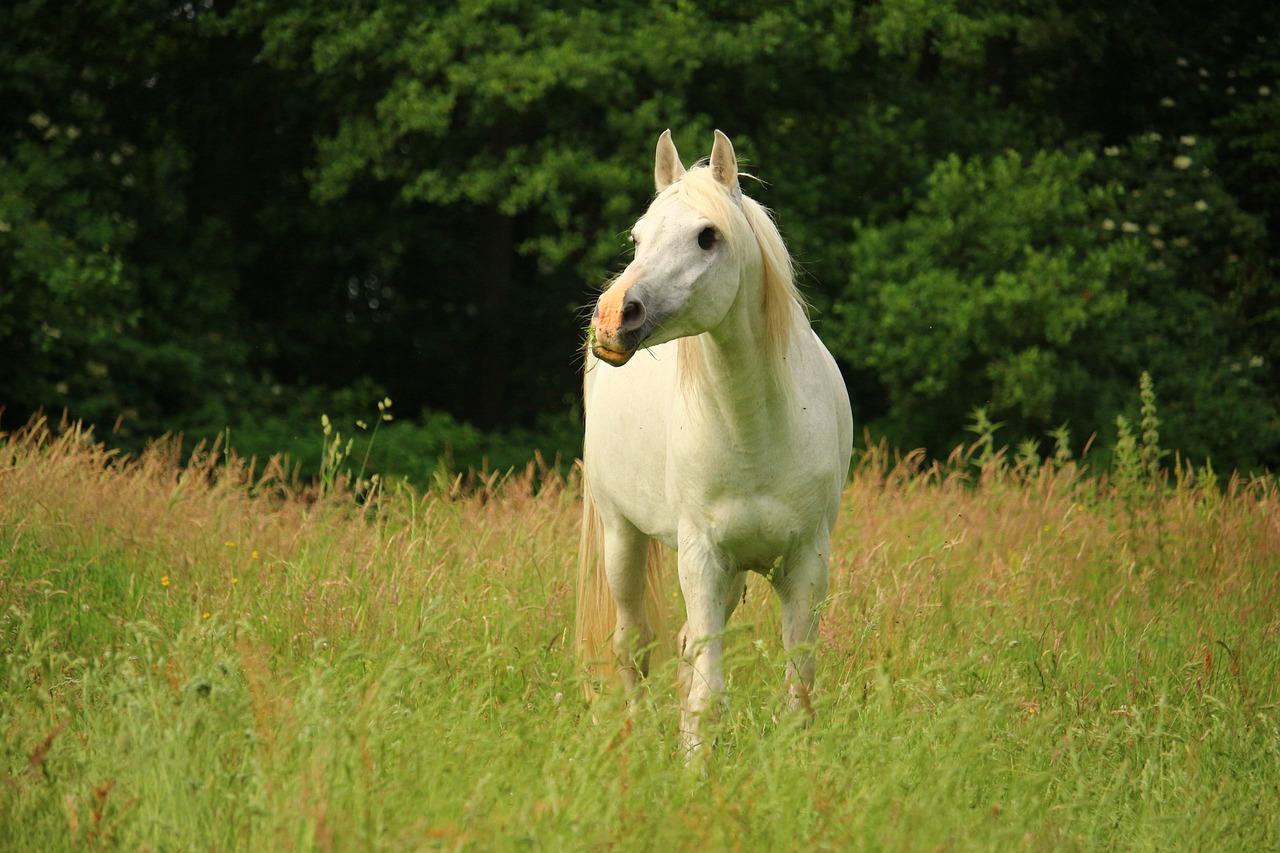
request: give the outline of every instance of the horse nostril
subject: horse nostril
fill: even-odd
[[[622,331],[630,331],[640,327],[644,322],[646,314],[643,303],[635,297],[628,297],[624,303],[620,327]]]

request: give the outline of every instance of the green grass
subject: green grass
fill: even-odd
[[[963,458],[930,469],[868,450],[855,467],[833,549],[832,593],[821,636],[816,722],[807,729],[785,712],[777,606],[756,578],[731,628],[727,662],[729,701],[705,775],[685,767],[678,743],[672,661],[658,665],[647,701],[629,715],[614,692],[587,707],[570,637],[578,503],[576,484],[514,478],[467,495],[399,490],[359,507],[337,490],[294,493],[280,485],[280,471],[200,455],[185,466],[163,447],[124,463],[75,433],[30,432],[0,445],[0,850],[830,849],[835,850],[1260,850],[1280,847],[1280,496],[1272,479],[1203,486],[1185,472],[1172,481],[1114,485],[1066,466],[1018,469],[997,455],[980,470]]]

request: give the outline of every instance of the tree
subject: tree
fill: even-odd
[[[9,141],[0,159],[0,358],[6,369],[1,401],[10,425],[40,407],[70,408],[76,416],[108,425],[124,415],[125,430],[148,435],[170,428],[174,411],[190,414],[218,401],[217,380],[236,365],[238,346],[226,334],[230,294],[226,250],[219,250],[217,224],[185,221],[185,152],[166,125],[164,93],[192,37],[190,25],[168,9],[104,0],[61,9],[39,2],[10,3],[0,15],[0,26],[8,35],[0,49],[0,120]]]
[[[1131,406],[1139,373],[1149,370],[1160,385],[1167,436],[1193,458],[1212,457],[1225,465],[1245,465],[1274,453],[1280,438],[1280,416],[1272,392],[1275,376],[1255,347],[1270,336],[1246,334],[1258,282],[1249,269],[1264,258],[1264,232],[1257,220],[1240,211],[1209,168],[1212,153],[1191,136],[1169,142],[1150,134],[1099,159],[1092,154],[1042,153],[1028,160],[1012,152],[987,160],[950,158],[935,169],[926,194],[903,221],[862,227],[851,249],[851,283],[834,309],[838,320],[832,344],[838,356],[876,372],[888,399],[878,427],[895,438],[943,452],[960,441],[964,413],[981,407],[1010,426],[1007,435],[1035,438],[1066,422],[1079,439],[1098,432],[1106,443],[1114,417]],[[1272,280],[1267,297],[1280,296]]]

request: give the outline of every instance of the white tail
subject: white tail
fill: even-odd
[[[583,507],[577,585],[577,607],[575,623],[575,637],[579,656],[592,677],[585,684],[586,698],[591,699],[598,685],[617,679],[616,659],[610,642],[616,625],[616,611],[604,568],[603,549],[603,525],[583,467]],[[662,648],[661,638],[665,636],[666,603],[662,594],[662,567],[664,546],[652,539],[649,544],[646,568],[646,609],[654,635]]]

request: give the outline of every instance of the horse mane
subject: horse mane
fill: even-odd
[[[786,390],[789,384],[786,373],[781,371],[795,325],[796,310],[807,320],[808,307],[795,282],[795,270],[791,257],[769,210],[743,193],[733,197],[715,180],[709,168],[695,166],[655,198],[655,206],[665,197],[674,195],[709,219],[726,241],[744,269],[751,246],[758,248],[762,273],[761,292],[765,345],[770,356],[769,362],[778,368],[775,378],[781,389]],[[695,385],[703,374],[704,363],[698,337],[679,339],[682,384]]]

